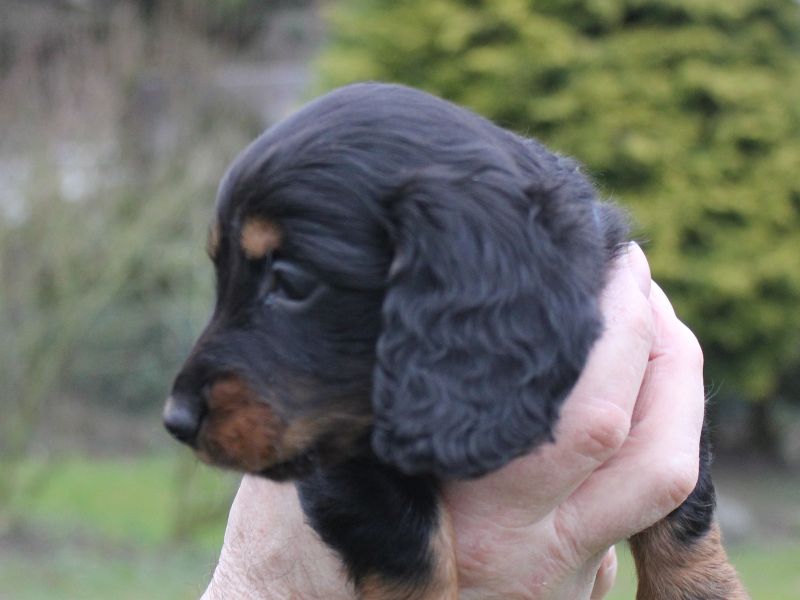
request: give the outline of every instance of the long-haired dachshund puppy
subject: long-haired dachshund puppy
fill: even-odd
[[[625,218],[613,206],[600,202],[574,161],[551,153],[536,141],[519,137],[466,110],[422,92],[395,85],[357,84],[329,93],[265,132],[236,158],[220,185],[208,247],[216,273],[216,304],[211,319],[177,377],[163,416],[167,429],[207,462],[279,480],[295,479],[307,519],[324,541],[339,553],[360,595],[367,600],[457,598],[454,562],[437,493],[440,479],[478,477],[551,440],[560,405],[574,384],[602,327],[598,300],[611,259],[626,240]],[[742,597],[724,557],[712,518],[714,503],[708,443],[703,440],[698,487],[678,510],[632,540],[640,577],[640,598],[651,600],[729,600]]]

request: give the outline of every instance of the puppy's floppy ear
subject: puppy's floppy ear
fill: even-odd
[[[472,477],[498,468],[542,440],[550,439],[560,404],[574,383],[601,328],[597,302],[607,262],[591,187],[576,173],[552,177],[545,185],[519,182],[520,176],[494,170],[458,177],[438,169],[418,174],[400,190],[392,205],[395,251],[383,307],[383,330],[378,341],[373,393],[375,424],[372,442],[377,456],[407,473],[433,473],[446,477]]]

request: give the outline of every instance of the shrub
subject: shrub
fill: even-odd
[[[614,2],[599,0],[343,0],[330,13],[332,40],[320,63],[321,84],[326,88],[356,80],[390,80],[420,87],[470,107],[500,123],[583,160],[605,193],[632,208],[656,279],[664,285],[682,317],[700,337],[706,351],[709,377],[723,389],[759,401],[773,396],[781,374],[800,366],[800,56],[800,6],[792,0],[622,0]]]

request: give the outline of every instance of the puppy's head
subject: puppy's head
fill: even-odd
[[[168,429],[209,462],[277,478],[299,476],[316,464],[340,460],[371,445],[376,455],[405,472],[471,477],[498,467],[550,436],[560,403],[577,377],[600,327],[596,301],[615,239],[589,185],[573,163],[445,101],[401,86],[358,84],[330,93],[264,133],[236,159],[221,183],[208,247],[217,278],[217,306],[175,382],[163,416]]]

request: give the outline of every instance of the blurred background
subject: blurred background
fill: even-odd
[[[733,557],[755,599],[800,598],[800,4],[789,0],[0,0],[0,598],[195,598],[201,593],[212,571],[237,478],[200,465],[161,431],[160,410],[172,377],[211,310],[212,272],[203,250],[217,183],[233,156],[259,132],[316,94],[346,82],[369,79],[405,82],[453,100],[583,161],[604,195],[630,208],[655,276],[704,345],[716,451],[721,522]],[[614,599],[633,598],[633,575],[625,555]]]

